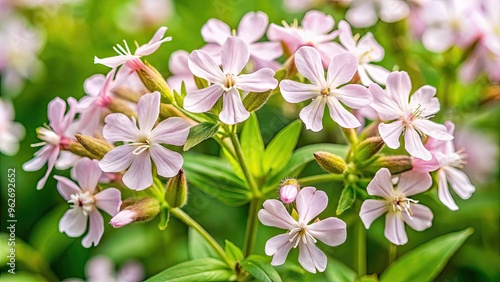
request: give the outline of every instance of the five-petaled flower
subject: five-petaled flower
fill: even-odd
[[[278,82],[274,77],[274,70],[267,68],[263,68],[251,74],[239,74],[247,63],[250,55],[248,46],[242,39],[235,37],[228,37],[221,50],[222,71],[210,55],[204,51],[200,50],[195,50],[190,54],[188,63],[191,71],[194,75],[202,78],[212,83],[209,87],[202,89],[189,92],[186,96],[184,102],[184,108],[189,111],[197,113],[205,112],[210,110],[222,95],[223,101],[222,110],[219,115],[220,120],[227,124],[235,124],[246,120],[250,114],[244,106],[238,90],[257,92],[262,92],[273,89],[277,86]]]
[[[406,223],[415,230],[420,231],[427,229],[432,225],[433,214],[431,210],[425,206],[418,204],[418,201],[408,198],[410,196],[421,193],[429,189],[432,184],[432,179],[428,173],[420,173],[411,171],[402,174],[399,179],[396,190],[394,189],[390,171],[386,168],[381,168],[367,187],[367,191],[369,195],[382,197],[382,200],[369,199],[364,201],[360,210],[360,217],[366,228],[368,229],[374,220],[386,213],[385,235],[388,240],[394,244],[398,245],[402,245],[406,244],[408,240],[404,225]]]
[[[300,117],[306,125],[306,128],[316,132],[323,128],[322,121],[325,105],[328,105],[331,118],[341,126],[345,128],[355,128],[361,125],[354,115],[345,109],[339,101],[354,109],[358,109],[369,105],[372,101],[371,95],[367,88],[360,85],[347,85],[339,88],[339,86],[348,83],[354,75],[358,67],[356,59],[353,55],[345,53],[335,56],[329,63],[326,80],[320,56],[317,50],[311,47],[306,46],[299,49],[295,55],[295,63],[298,70],[303,76],[309,80],[312,84],[307,84],[289,80],[283,80],[280,84],[281,92],[285,100],[291,103],[298,103],[306,100],[313,99],[313,101],[300,112]]]
[[[378,128],[381,136],[388,147],[393,149],[400,148],[399,136],[404,132],[405,148],[412,156],[426,160],[430,160],[432,157],[431,153],[424,147],[419,133],[427,135],[440,140],[449,140],[453,139],[453,135],[447,133],[445,126],[428,120],[439,111],[440,107],[439,100],[435,98],[436,90],[434,87],[427,85],[421,87],[410,98],[411,84],[410,78],[406,72],[392,72],[388,77],[385,91],[379,86],[375,84],[371,84],[369,88],[373,96],[373,102],[371,105],[378,113],[380,118],[387,121],[394,120],[392,123],[381,123]]]
[[[134,190],[144,190],[153,184],[152,160],[155,164],[157,173],[164,177],[171,177],[177,174],[183,163],[183,157],[178,153],[167,149],[159,144],[167,144],[179,146],[184,144],[187,138],[190,126],[188,122],[178,117],[167,118],[155,126],[159,115],[160,103],[160,96],[158,92],[142,95],[138,103],[138,128],[134,118],[130,118],[123,114],[117,113],[106,116],[103,132],[104,138],[110,142],[124,142],[124,144],[115,148],[106,154],[99,163],[102,170],[106,172],[119,172],[128,169],[123,176],[123,183],[128,187]]]
[[[321,220],[317,219],[311,224],[307,224],[327,208],[328,198],[325,192],[318,190],[313,187],[304,187],[299,193],[296,199],[296,204],[298,215],[298,220],[293,218],[287,211],[283,203],[273,199],[264,201],[264,209],[260,210],[258,214],[259,219],[265,225],[290,230],[285,234],[278,235],[268,240],[265,247],[266,254],[273,257],[271,264],[276,266],[284,263],[289,252],[293,248],[299,247],[299,263],[309,272],[316,273],[316,269],[322,273],[326,268],[327,256],[314,244],[319,240],[330,246],[336,246],[342,244],[346,239],[346,223],[337,218],[331,217]]]
[[[102,173],[97,161],[84,158],[77,162],[75,166],[75,175],[78,185],[64,176],[53,176],[58,182],[57,189],[66,201],[72,205],[70,209],[64,214],[59,223],[59,230],[71,237],[78,237],[82,235],[87,228],[87,224],[89,224],[89,229],[88,234],[82,239],[82,245],[87,248],[98,245],[104,231],[103,217],[97,209],[98,208],[113,216],[117,214],[121,205],[121,194],[119,190],[115,188],[107,188],[99,193],[96,189]]]

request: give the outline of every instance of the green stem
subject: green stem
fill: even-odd
[[[358,225],[358,233],[357,240],[358,238],[357,254],[358,276],[359,277],[366,275],[366,230],[362,222],[360,221]]]
[[[202,227],[193,219],[187,214],[179,208],[173,208],[169,210],[171,214],[183,222],[187,225],[193,228],[211,245],[220,257],[226,261],[228,265],[232,266],[225,253],[223,249],[207,231]]]
[[[245,237],[243,251],[244,249],[244,256],[246,257],[251,254],[254,245],[257,232],[257,223],[258,225],[257,215],[260,205],[260,199],[254,197],[250,203],[248,215],[247,222]]]
[[[388,262],[389,266],[396,258],[397,254],[397,246],[393,244],[390,244],[389,253],[389,264]]]
[[[297,180],[301,185],[302,186],[309,186],[321,183],[333,181],[343,181],[344,179],[344,175],[340,174],[320,174],[322,175],[317,175],[305,177],[297,179]]]

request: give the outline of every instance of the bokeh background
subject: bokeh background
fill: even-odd
[[[16,168],[17,266],[19,281],[58,280],[85,277],[85,263],[94,255],[106,255],[118,266],[133,259],[141,264],[147,277],[188,258],[187,241],[187,227],[173,218],[166,231],[158,231],[156,220],[149,223],[138,223],[119,229],[108,226],[98,247],[87,249],[81,247],[81,238],[70,238],[58,231],[58,222],[68,207],[57,191],[55,180],[51,177],[43,190],[37,191],[35,186],[46,170],[30,173],[22,171],[22,164],[31,158],[35,150],[30,144],[38,142],[35,129],[47,121],[47,104],[55,97],[83,97],[83,80],[94,74],[107,72],[108,68],[93,63],[94,56],[103,57],[115,55],[111,47],[125,39],[130,43],[135,40],[141,44],[147,42],[160,25],[168,26],[167,35],[174,39],[146,59],[165,76],[169,77],[168,60],[171,53],[180,49],[191,51],[205,45],[199,31],[209,18],[219,18],[235,28],[243,15],[250,11],[265,11],[270,21],[278,24],[302,18],[304,12],[287,10],[281,1],[255,0],[230,0],[158,1],[156,9],[141,8],[139,0],[116,1],[82,0],[77,1],[53,0],[13,1],[0,1],[0,9],[7,15],[23,18],[37,36],[18,39],[23,44],[39,40],[40,48],[35,54],[39,61],[31,64],[30,69],[37,69],[16,89],[2,88],[2,99],[12,100],[16,114],[15,120],[25,125],[26,135],[16,156],[1,155],[1,232],[6,232],[6,204],[7,168]],[[457,82],[453,94],[453,118],[461,128],[468,128],[463,139],[470,140],[477,135],[494,149],[472,152],[480,165],[486,163],[492,172],[478,181],[479,172],[471,172],[477,192],[467,201],[458,200],[459,211],[451,212],[439,203],[434,191],[418,197],[435,212],[434,226],[422,233],[407,229],[410,243],[398,249],[399,255],[437,236],[473,227],[475,232],[451,260],[437,280],[442,281],[494,281],[500,279],[499,200],[498,146],[500,113],[498,103],[489,103],[481,106],[477,103],[489,82],[483,79],[471,86]],[[194,187],[190,187],[189,203],[184,209],[212,234],[222,244],[225,238],[242,247],[247,207],[227,207]],[[439,62],[442,58],[425,50],[419,42],[403,37],[406,53],[401,53],[394,41],[395,36],[402,35],[398,25],[380,23],[373,27],[357,31],[363,34],[370,30],[387,51],[381,65],[389,69],[396,65],[403,69],[414,63],[421,70],[419,82],[440,87],[442,77],[438,69],[429,62]],[[284,103],[281,97],[273,97],[266,106],[257,112],[265,142],[269,142],[275,133],[297,117],[296,109]],[[380,273],[387,263],[389,243],[383,236],[383,220],[378,220],[368,232],[368,273]],[[321,247],[328,254],[355,270],[353,228],[359,221],[358,215],[351,209],[340,217],[348,223],[348,241],[337,248]],[[314,134],[303,130],[298,146],[321,142],[340,143],[342,139],[339,129],[326,119],[325,130]],[[330,204],[325,215],[334,215],[341,188],[337,183],[318,186],[330,195]],[[255,252],[264,254],[265,240],[282,231],[260,225]],[[317,8],[334,16],[336,23],[343,18],[347,6],[335,1]],[[216,142],[208,140],[193,150],[214,155],[220,154]],[[0,254],[1,270],[5,271],[6,238],[3,233]],[[316,164],[310,164],[302,174],[309,175],[322,172]],[[320,275],[309,278],[315,281],[327,281],[329,276]],[[13,276],[2,275],[2,281],[11,281]],[[290,272],[285,281],[298,279]],[[296,251],[287,261],[296,262]],[[57,174],[68,175],[66,170]]]

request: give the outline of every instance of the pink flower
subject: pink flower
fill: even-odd
[[[296,204],[298,215],[298,220],[296,220],[288,213],[283,204],[277,200],[266,200],[263,205],[265,208],[259,211],[258,216],[261,222],[265,225],[290,230],[286,234],[278,235],[268,240],[265,247],[266,254],[273,257],[271,264],[276,266],[284,263],[289,252],[293,248],[299,247],[299,262],[303,268],[312,273],[316,273],[316,269],[322,273],[326,268],[327,260],[326,256],[316,245],[317,239],[330,246],[336,246],[342,244],[346,239],[346,224],[342,220],[332,217],[321,220],[317,219],[311,224],[307,224],[326,209],[328,202],[328,198],[325,192],[317,190],[313,187],[306,187],[300,190],[296,200]]]
[[[306,100],[313,99],[312,103],[301,110],[300,117],[306,125],[306,128],[316,132],[323,128],[322,121],[325,105],[328,105],[331,118],[341,126],[347,128],[352,128],[360,126],[360,122],[340,104],[340,101],[352,108],[358,109],[369,105],[372,101],[370,93],[366,88],[360,85],[348,85],[338,88],[340,85],[348,83],[355,74],[357,67],[356,58],[350,54],[341,54],[333,57],[329,64],[326,80],[319,52],[314,48],[305,46],[301,48],[296,52],[295,59],[295,63],[298,70],[303,76],[309,80],[313,84],[305,84],[290,80],[283,80],[280,84],[281,92],[285,100],[291,103],[298,103]]]
[[[373,34],[369,32],[358,40],[357,41],[358,36],[353,36],[351,29],[348,23],[344,21],[339,21],[339,39],[344,48],[339,47],[340,50],[345,49],[341,52],[348,52],[356,57],[358,64],[358,74],[363,85],[368,86],[373,83],[384,84],[386,81],[389,74],[389,71],[382,67],[370,63],[373,62],[378,62],[382,60],[384,56],[384,50],[380,44],[374,39]]]
[[[437,93],[434,87],[426,85],[419,88],[410,98],[411,84],[410,78],[406,72],[392,72],[387,79],[387,86],[385,91],[379,86],[375,84],[371,84],[369,88],[373,96],[373,102],[371,106],[376,110],[382,120],[395,120],[391,123],[381,123],[378,128],[381,136],[389,148],[395,149],[400,147],[399,136],[404,132],[405,148],[412,156],[426,160],[430,160],[432,157],[431,153],[424,147],[419,133],[433,137],[440,140],[450,140],[454,137],[447,132],[445,126],[430,121],[429,118],[438,112],[440,108],[439,100],[433,96]]]
[[[363,28],[371,26],[375,24],[379,16],[382,21],[390,23],[402,20],[408,17],[410,13],[410,8],[406,2],[402,0],[353,0],[350,6],[346,13],[346,19],[354,26],[358,28]]]
[[[191,112],[199,113],[208,111],[214,106],[218,99],[222,96],[223,100],[222,110],[219,115],[220,120],[227,124],[235,124],[246,120],[250,114],[245,108],[243,104],[238,90],[257,92],[263,92],[275,88],[278,83],[274,76],[274,71],[268,68],[264,68],[250,74],[243,74],[239,75],[249,60],[249,50],[247,44],[241,39],[237,37],[228,37],[221,50],[222,70],[210,55],[204,51],[200,50],[195,50],[190,54],[188,63],[190,69],[193,74],[206,80],[212,83],[209,87],[202,89],[189,92],[185,98],[184,103],[184,108]]]
[[[189,69],[188,62],[189,52],[182,50],[178,50],[173,52],[170,58],[169,63],[169,69],[172,74],[167,80],[167,82],[170,88],[176,90],[179,94],[181,91],[182,82],[185,82],[186,91],[189,92],[197,89],[194,79],[193,75]]]
[[[480,41],[477,45],[473,51],[460,68],[459,73],[460,78],[467,83],[471,83],[475,81],[482,72],[486,73],[490,81],[496,82],[500,82],[500,53],[494,53],[485,45],[484,41]]]
[[[189,131],[189,123],[182,119],[175,117],[167,119],[154,126],[159,116],[160,100],[160,93],[156,92],[142,96],[138,104],[138,128],[134,118],[130,118],[123,114],[116,113],[106,116],[103,137],[110,142],[124,142],[124,144],[115,148],[106,154],[99,163],[100,168],[106,172],[118,172],[127,170],[123,177],[123,183],[128,187],[134,190],[144,190],[153,184],[151,159],[154,163],[158,174],[164,177],[171,177],[177,174],[183,163],[183,157],[178,153],[169,150],[159,144],[169,144],[179,146],[185,144]]]
[[[126,209],[121,211],[117,214],[111,219],[110,224],[115,228],[119,228],[129,224],[135,221],[137,217],[137,213],[135,211]]]
[[[144,272],[143,268],[139,263],[132,261],[126,262],[116,274],[115,266],[111,260],[104,256],[100,255],[92,257],[87,263],[85,270],[86,277],[86,281],[91,282],[134,282],[143,281],[144,276]]]
[[[227,38],[233,35],[243,40],[249,46],[250,58],[254,66],[254,71],[266,67],[274,69],[279,68],[279,64],[274,60],[281,56],[283,52],[280,42],[258,42],[266,32],[268,24],[268,16],[262,12],[249,12],[243,16],[234,35],[229,26],[225,23],[217,19],[211,19],[203,26],[201,31],[203,38],[208,44],[201,49],[212,55],[215,61],[220,63],[220,55],[221,47],[225,42]]]
[[[26,171],[36,171],[42,168],[46,162],[48,164],[48,168],[46,174],[37,184],[37,189],[42,189],[59,156],[60,151],[62,147],[69,145],[73,137],[68,134],[68,130],[74,118],[76,111],[76,100],[71,98],[67,100],[70,106],[68,113],[65,116],[66,104],[62,99],[57,97],[50,102],[48,106],[48,111],[49,125],[45,127],[41,127],[37,128],[37,135],[43,142],[31,145],[34,146],[44,146],[35,153],[35,157],[23,165],[23,169]]]
[[[75,165],[76,178],[78,185],[66,178],[61,176],[53,176],[58,181],[57,188],[59,192],[67,202],[73,205],[64,215],[59,222],[59,230],[71,237],[78,237],[82,235],[87,228],[87,221],[89,221],[89,231],[82,241],[82,245],[87,248],[98,245],[104,231],[103,217],[97,209],[98,208],[113,216],[118,212],[121,205],[121,194],[119,190],[115,188],[107,188],[100,192],[96,193],[96,187],[102,174],[97,161],[84,158]]]
[[[384,198],[383,200],[377,200],[369,199],[364,201],[360,210],[360,217],[366,228],[368,229],[374,220],[386,213],[385,237],[394,244],[399,245],[404,245],[408,241],[404,226],[405,223],[415,230],[420,231],[429,228],[432,224],[433,215],[431,210],[425,206],[418,204],[418,201],[406,197],[424,192],[430,188],[432,184],[432,179],[428,173],[406,172],[401,175],[396,189],[394,189],[390,173],[387,168],[381,168],[367,187],[367,191],[369,195],[378,196]]]
[[[332,16],[323,13],[319,11],[311,10],[306,13],[299,28],[297,21],[290,25],[284,23],[284,27],[282,27],[272,23],[269,27],[267,34],[267,36],[270,40],[283,42],[286,46],[289,54],[294,54],[301,46],[311,46],[315,48],[320,52],[324,67],[328,66],[333,54],[337,53],[338,45],[331,41],[339,35],[337,31],[329,32],[333,29],[335,22]]]
[[[280,188],[280,199],[283,203],[288,204],[294,202],[298,194],[299,190],[297,186],[295,185],[287,184],[289,185],[285,185]]]
[[[14,109],[10,101],[4,100],[0,98],[0,153],[8,155],[14,155],[18,152],[19,148],[19,141],[24,137],[25,133],[24,127],[20,123],[14,122]]]
[[[149,55],[155,52],[159,48],[162,43],[166,42],[171,41],[171,37],[163,37],[168,27],[160,27],[156,32],[153,37],[148,43],[138,47],[137,48],[134,54],[132,54],[125,40],[124,39],[124,44],[125,48],[117,44],[117,46],[112,48],[120,55],[117,56],[100,59],[96,57],[94,59],[94,63],[98,64],[102,64],[111,68],[116,68],[121,65],[127,64],[134,70],[143,68],[143,62],[139,59],[143,56]]]

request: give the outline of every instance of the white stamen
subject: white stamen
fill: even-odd
[[[87,192],[73,194],[71,195],[69,201],[68,199],[68,203],[72,204],[72,208],[75,209],[81,209],[82,213],[86,216],[91,212],[94,207],[95,201],[94,197],[90,193],[89,191],[85,191]]]

